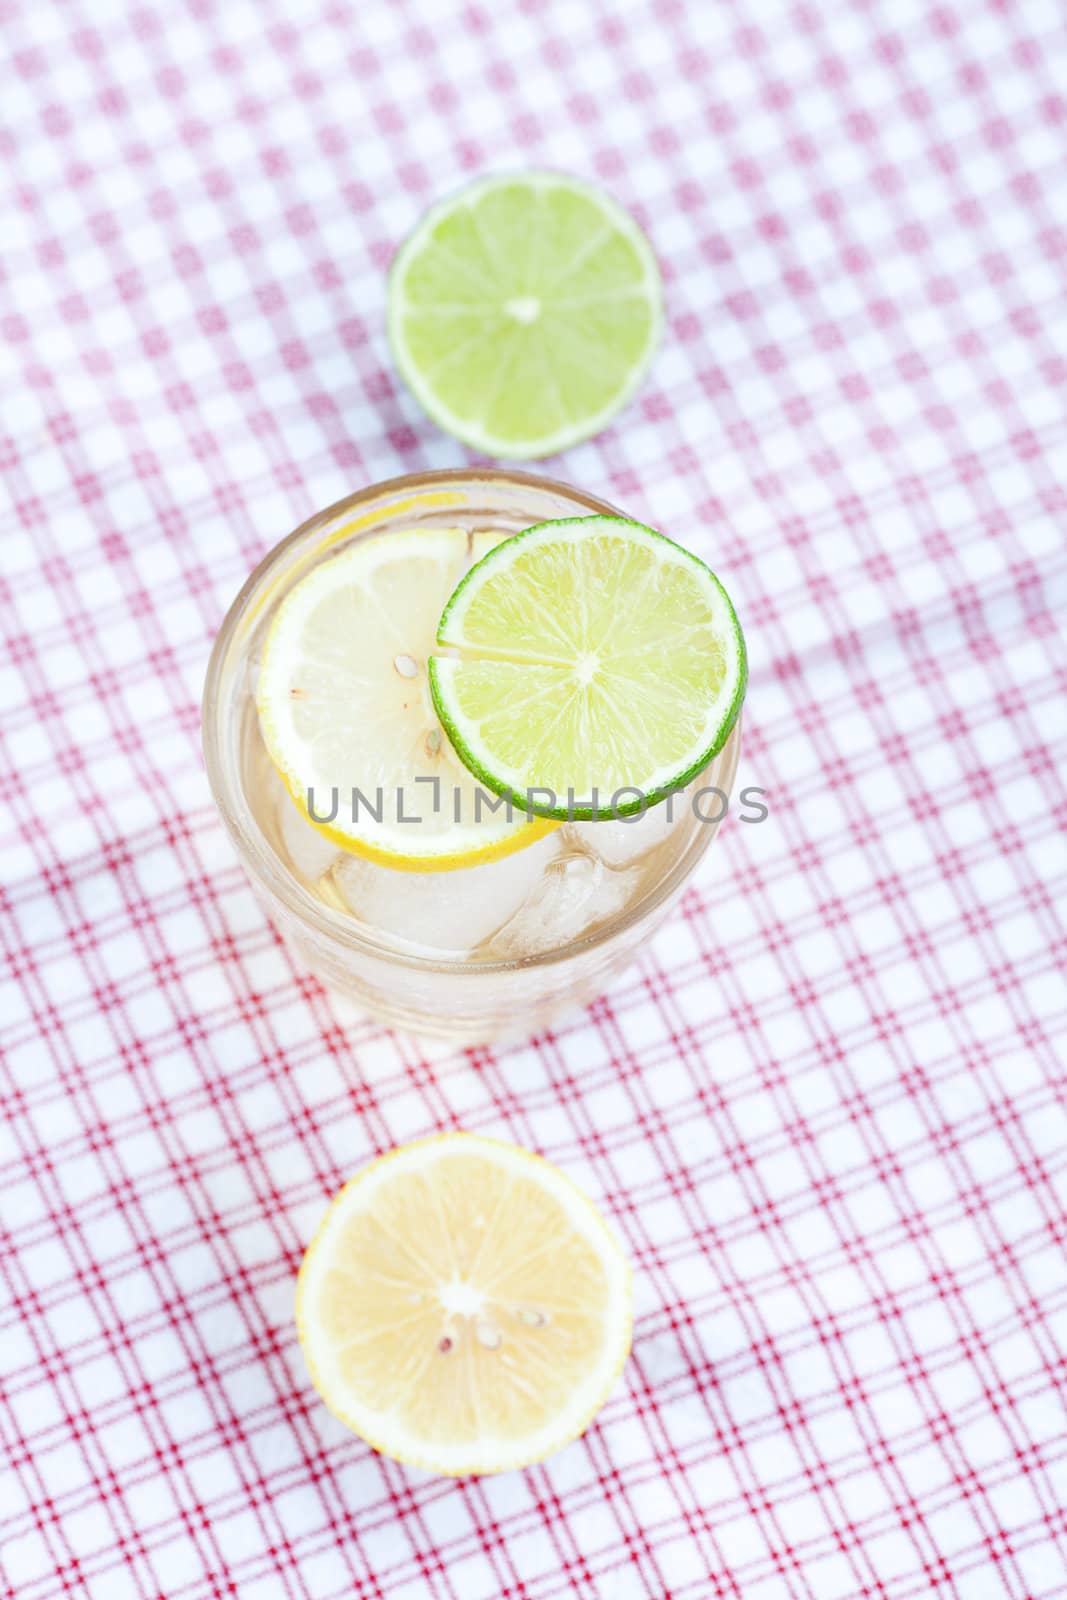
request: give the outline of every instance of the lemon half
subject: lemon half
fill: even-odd
[[[527,1151],[483,1137],[455,1132],[401,1147],[366,1167],[339,1193],[305,1255],[298,1281],[296,1318],[299,1336],[313,1381],[330,1410],[376,1449],[403,1462],[448,1475],[492,1473],[533,1464],[584,1432],[618,1378],[631,1345],[632,1282],[626,1257],[593,1204],[562,1171]]]

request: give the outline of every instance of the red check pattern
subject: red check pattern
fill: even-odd
[[[662,1600],[998,1600],[1067,1597],[1067,1134],[1064,1000],[1067,381],[1067,29],[1053,0],[854,0],[834,6],[761,0],[420,0],[191,0],[184,6],[3,0],[0,462],[3,470],[0,1187],[0,1574],[18,1600],[333,1600]],[[753,660],[743,781],[768,790],[769,821],[731,822],[671,922],[601,1001],[518,1049],[458,1051],[392,1035],[350,1012],[290,963],[253,901],[211,808],[198,752],[198,696],[212,634],[251,563],[311,510],[374,478],[470,459],[423,417],[392,374],[384,332],[385,267],[425,204],[472,173],[521,163],[563,167],[603,182],[641,218],[665,266],[670,325],[650,382],[615,428],[547,467],[687,540],[726,577],[745,620]],[[294,1273],[325,1200],[361,1162],[395,1143],[458,1125],[536,1147],[577,1177],[614,1219],[637,1269],[637,1336],[623,1382],[586,1438],[529,1473],[451,1484],[382,1461],[330,1418],[307,1383],[291,1321]]]

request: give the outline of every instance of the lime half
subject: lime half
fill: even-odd
[[[631,397],[645,373],[659,338],[662,319],[662,282],[651,246],[630,216],[612,198],[570,177],[538,171],[483,178],[429,210],[395,257],[389,284],[389,334],[398,369],[426,411],[442,428],[487,454],[516,458],[547,456],[599,431]]]
[[[548,818],[632,815],[686,784],[722,748],[738,716],[747,680],[745,645],[733,605],[713,572],[693,554],[649,528],[619,518],[593,517],[542,523],[493,548],[459,583],[440,618],[438,644],[455,648],[459,655],[429,657],[429,683],[437,713],[461,761],[488,788]]]

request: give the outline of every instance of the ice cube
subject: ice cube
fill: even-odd
[[[682,824],[689,807],[689,797],[685,794],[678,794],[649,808],[643,813],[627,819],[608,817],[596,821],[567,823],[563,830],[568,845],[577,845],[593,853],[609,868],[622,868],[631,864],[665,841],[672,830]]]
[[[315,828],[303,814],[279,777],[277,781],[276,814],[279,832],[283,847],[295,872],[307,883],[314,883],[324,876],[342,853],[340,849]]]
[[[563,850],[545,866],[537,888],[493,939],[490,953],[511,958],[533,955],[566,944],[598,924],[619,913],[641,876],[635,871],[618,871],[607,868],[602,861],[587,853]]]
[[[345,904],[363,923],[423,949],[460,953],[473,950],[516,914],[529,895],[535,892],[545,868],[560,850],[558,829],[500,860],[446,872],[407,872],[389,868],[348,853],[341,856],[330,877]]]

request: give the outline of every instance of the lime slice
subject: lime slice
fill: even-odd
[[[489,1473],[531,1465],[584,1431],[619,1376],[630,1347],[633,1302],[629,1266],[617,1242],[588,1198],[557,1168],[518,1147],[458,1132],[404,1146],[364,1168],[337,1196],[303,1259],[295,1309],[299,1338],[313,1381],[330,1410],[377,1449],[400,1461],[445,1474]]]
[[[598,432],[633,395],[647,368],[659,338],[662,319],[662,284],[651,246],[631,218],[610,197],[570,177],[539,171],[483,178],[428,211],[396,256],[389,282],[389,335],[398,369],[426,411],[442,428],[487,454],[517,458],[549,455]]]
[[[319,563],[283,600],[268,632],[256,690],[260,726],[267,750],[303,816],[339,847],[406,871],[432,871],[466,867],[524,848],[552,825],[488,809],[477,796],[479,786],[442,732],[429,692],[426,665],[443,605],[466,569],[500,537],[455,529],[406,530],[360,541]],[[310,790],[314,819],[308,819]]]
[[[456,647],[461,657],[430,657],[430,686],[439,717],[463,762],[487,787],[545,816],[587,819],[614,806],[616,815],[632,815],[690,781],[724,745],[741,707],[747,674],[744,640],[731,602],[715,575],[693,554],[647,527],[609,516],[540,523],[491,551],[462,579],[443,612],[438,632],[438,644]]]

